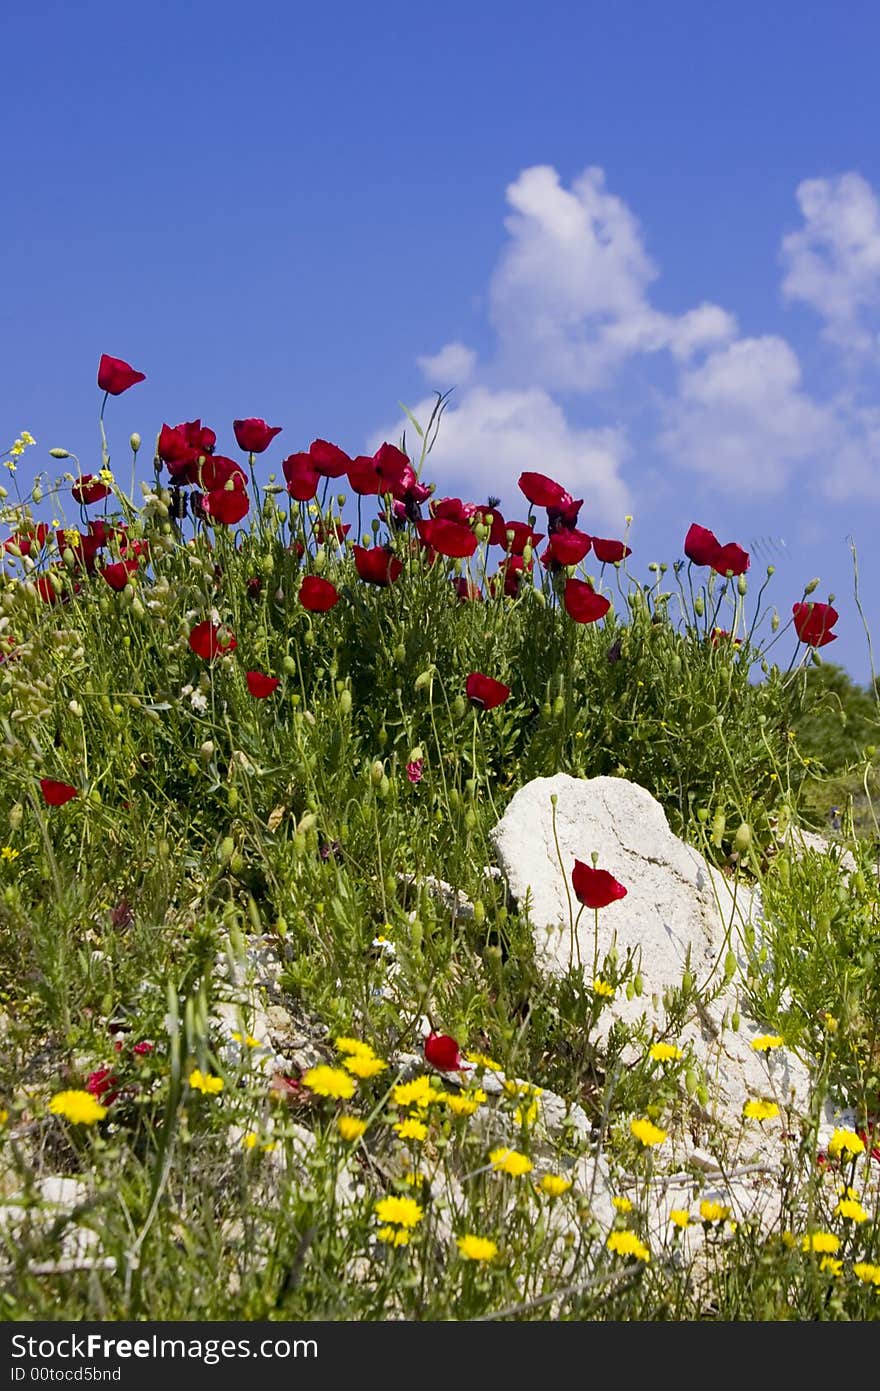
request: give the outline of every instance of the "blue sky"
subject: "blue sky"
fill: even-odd
[[[876,74],[880,12],[874,3],[567,3],[327,4],[107,4],[13,6],[5,18],[3,209],[0,235],[0,448],[25,428],[38,439],[19,472],[56,467],[45,451],[61,444],[98,467],[96,362],[103,351],[130,361],[148,380],[107,406],[115,458],[134,428],[150,442],[161,425],[199,416],[218,431],[218,449],[235,454],[231,419],[255,414],[284,427],[265,469],[322,435],[355,454],[400,431],[400,400],[423,415],[434,389],[456,388],[427,472],[441,495],[500,496],[507,516],[526,515],[515,481],[523,467],[549,473],[586,499],[580,523],[591,534],[618,536],[631,513],[632,568],[646,580],[649,560],[674,560],[692,520],[752,549],[755,584],[769,559],[778,566],[769,594],[785,618],[808,578],[822,577],[815,598],[836,594],[839,639],[824,652],[867,681],[868,649],[853,597],[852,538],[860,566],[862,599],[873,637],[880,645],[880,562],[874,542],[880,511],[880,115]]]

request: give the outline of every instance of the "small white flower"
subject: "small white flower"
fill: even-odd
[[[193,691],[190,697],[190,701],[193,708],[200,713],[206,712],[208,702],[206,697],[201,691]]]

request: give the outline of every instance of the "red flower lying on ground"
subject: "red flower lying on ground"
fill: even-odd
[[[488,710],[495,708],[506,702],[510,694],[510,688],[503,683],[480,673],[472,673],[467,677],[466,686],[466,695],[469,701],[476,707]]]
[[[66,783],[50,779],[44,778],[40,780],[42,794],[47,804],[51,806],[59,806],[63,805],[78,795],[78,789]]]
[[[265,420],[258,418],[237,419],[233,423],[233,429],[237,443],[242,450],[249,453],[263,453],[271,442],[281,431],[283,427],[269,427]]]
[[[793,605],[794,626],[799,640],[809,646],[817,648],[836,640],[837,634],[830,631],[839,618],[839,614],[832,606],[822,603],[800,602]]]
[[[139,372],[134,369],[125,361],[103,354],[99,363],[97,382],[100,389],[114,396],[121,394],[135,384],[145,380],[145,374]]]
[[[627,889],[607,871],[594,868],[576,859],[571,878],[574,891],[580,903],[589,908],[595,909],[604,908],[614,901],[627,895]]]

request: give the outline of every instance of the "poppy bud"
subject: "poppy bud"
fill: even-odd
[[[341,714],[347,715],[351,712],[352,704],[352,698],[350,690],[344,688],[338,698],[338,708]]]
[[[296,675],[297,668],[295,660],[287,654],[282,660],[281,666],[284,673],[291,676]]]
[[[133,432],[130,437],[130,448],[135,455],[141,447],[141,437],[138,432]]]
[[[9,812],[8,823],[11,830],[15,831],[20,827],[23,817],[23,805],[19,802],[15,802]]]
[[[738,1011],[734,1011],[731,1017],[731,1027],[734,1032],[738,1032],[740,1027],[741,1019],[740,1015]]]
[[[729,950],[725,958],[724,967],[724,972],[726,980],[732,979],[736,972],[737,966],[736,958],[734,952]]]
[[[385,799],[389,795],[390,789],[390,782],[386,774],[382,776],[377,788],[377,794],[381,799]]]
[[[375,760],[371,766],[370,775],[371,783],[375,786],[379,786],[384,776],[385,776],[383,763],[379,760]]]
[[[393,653],[394,660],[398,664],[403,664],[406,658],[406,648],[404,644],[400,643],[394,648]]]
[[[473,905],[474,917],[474,921],[477,927],[481,927],[485,921],[486,914],[484,905],[481,899],[476,899]]]
[[[751,845],[752,837],[752,830],[748,823],[742,822],[737,830],[734,839],[734,845],[736,850],[740,852],[746,852]]]
[[[808,582],[804,589],[804,595],[808,595],[815,591],[820,582],[819,578],[815,577]]]
[[[712,842],[716,847],[720,848],[724,836],[726,825],[726,818],[723,810],[718,810],[713,818],[711,838]]]
[[[428,687],[434,674],[434,668],[430,667],[418,675],[415,681],[414,686],[416,691],[420,691]]]
[[[697,617],[702,617],[705,610],[704,600],[702,594],[697,594],[694,601],[694,611]]]
[[[698,1075],[694,1069],[687,1069],[685,1076],[685,1087],[688,1094],[694,1096],[698,1086]]]
[[[378,740],[380,747],[384,748],[388,740],[388,733],[386,727],[383,725],[380,730],[378,736]]]
[[[59,447],[49,449],[50,456],[57,459],[64,459],[70,457],[69,451]]]
[[[458,694],[453,701],[451,708],[454,718],[461,719],[466,712],[467,707],[463,696]]]
[[[740,596],[744,596],[747,592],[747,583],[745,575],[741,574],[737,580],[737,589]]]

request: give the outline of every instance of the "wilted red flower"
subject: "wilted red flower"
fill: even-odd
[[[236,440],[239,446],[243,451],[251,453],[263,453],[271,442],[281,431],[283,427],[269,427],[265,420],[258,418],[248,418],[233,420],[233,428]]]
[[[402,571],[402,563],[390,548],[381,546],[368,549],[354,544],[353,551],[356,569],[359,576],[364,581],[384,587],[397,580]]]
[[[430,1032],[424,1042],[424,1054],[426,1062],[435,1068],[442,1071],[462,1071],[469,1070],[469,1066],[463,1062],[457,1042],[451,1036]]]
[[[304,577],[299,592],[299,600],[303,607],[312,612],[326,612],[335,606],[340,597],[334,585],[329,581],[317,576],[312,575]]]
[[[509,549],[511,556],[522,556],[526,545],[530,545],[534,549],[544,537],[544,533],[535,533],[529,524],[516,521],[507,521],[505,525],[505,549]],[[513,533],[512,539],[509,533]]]
[[[465,577],[456,577],[452,579],[452,584],[457,593],[460,600],[465,601],[482,601],[482,595],[478,586],[471,580]]]
[[[114,591],[121,592],[129,581],[130,576],[138,570],[139,566],[137,559],[112,563],[104,566],[100,571],[101,576]]]
[[[473,705],[485,709],[492,709],[506,702],[511,692],[507,685],[480,673],[472,673],[467,676],[466,687],[466,696]]]
[[[90,504],[106,498],[112,490],[93,474],[89,473],[82,476],[72,487],[72,496],[80,504]]]
[[[226,525],[233,525],[240,521],[249,511],[249,495],[243,486],[230,488],[222,487],[207,492],[202,499],[203,510],[214,520]]]
[[[832,606],[822,603],[800,602],[794,604],[792,609],[796,633],[800,641],[811,647],[818,648],[836,640],[837,634],[830,631],[839,618],[839,614]]]
[[[423,772],[423,759],[416,759],[408,762],[406,766],[406,774],[409,781],[413,784],[417,784],[422,780]]]
[[[266,698],[274,692],[280,683],[278,678],[273,678],[257,671],[247,671],[246,680],[250,694],[256,698],[261,699]]]
[[[296,500],[305,502],[315,497],[318,489],[320,474],[310,454],[301,452],[290,456],[282,462],[282,468],[287,484],[287,491]]]
[[[580,903],[589,908],[595,909],[604,908],[614,901],[627,895],[627,889],[607,871],[594,868],[576,859],[571,878],[574,891]]]
[[[518,486],[528,500],[535,505],[547,508],[563,506],[573,501],[565,488],[547,476],[536,472],[525,472],[520,475]]]
[[[417,522],[417,532],[423,541],[444,556],[455,558],[467,558],[474,554],[477,547],[477,539],[472,528],[457,521],[434,517],[430,520]]]
[[[112,1073],[112,1069],[108,1066],[104,1066],[90,1073],[86,1081],[85,1090],[104,1104],[109,1106],[117,1099],[119,1094],[118,1087],[119,1079]]]
[[[610,607],[610,601],[605,597],[597,594],[590,584],[572,577],[566,580],[564,591],[564,605],[567,613],[574,621],[585,624],[595,622],[606,614]]]
[[[723,546],[719,546],[710,563],[713,568],[718,574],[739,576],[749,568],[750,562],[749,554],[736,543],[731,542]]]
[[[97,382],[100,389],[114,396],[121,394],[135,384],[145,380],[145,374],[139,372],[134,369],[125,361],[103,354],[99,363]]]
[[[624,559],[631,554],[631,548],[621,541],[592,537],[593,550],[598,560],[603,563],[616,563]]]
[[[337,446],[323,439],[316,439],[310,444],[308,453],[313,462],[313,466],[320,475],[326,478],[339,478],[346,474],[353,461],[344,451]]]
[[[720,547],[720,543],[714,533],[706,528],[694,523],[689,528],[684,541],[684,551],[689,560],[699,566],[712,565],[714,558]]]
[[[42,794],[47,804],[51,806],[59,806],[63,805],[78,795],[78,789],[64,782],[44,778],[39,780]]]
[[[194,627],[190,632],[188,641],[191,649],[196,655],[206,660],[212,660],[217,657],[234,651],[237,646],[237,641],[231,632],[227,629],[222,642],[220,638],[221,627],[206,619]]]
[[[584,533],[575,529],[560,528],[550,534],[546,553],[560,566],[578,565],[589,552],[592,544],[590,537]]]

